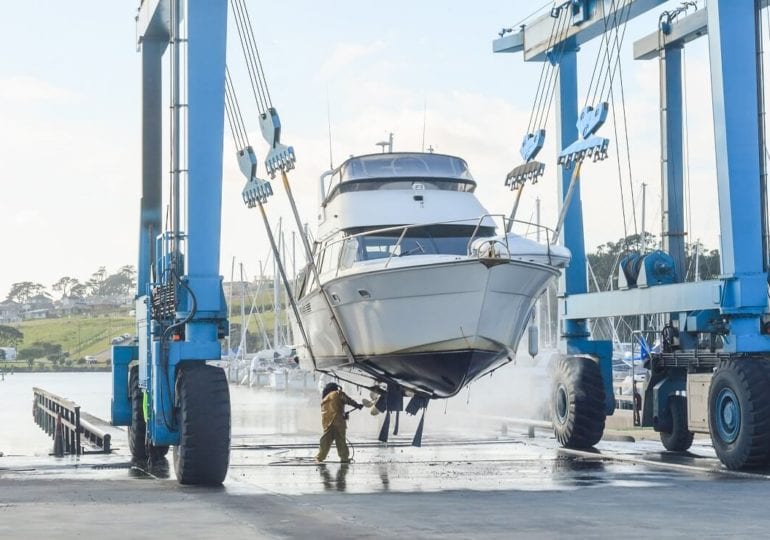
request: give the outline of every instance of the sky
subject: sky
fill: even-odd
[[[270,2],[247,0],[272,96],[282,120],[282,142],[294,146],[298,162],[290,177],[301,213],[313,229],[318,201],[318,176],[330,166],[329,124],[332,162],[335,166],[349,156],[380,151],[375,144],[394,132],[395,151],[415,151],[424,146],[465,158],[478,183],[477,196],[491,213],[509,214],[514,196],[504,185],[505,173],[522,162],[518,152],[536,93],[540,64],[523,62],[520,54],[492,54],[492,42],[500,28],[514,26],[545,2],[436,0],[375,2],[358,0]],[[0,200],[0,230],[3,257],[0,266],[0,298],[4,298],[13,282],[34,281],[49,286],[64,275],[85,280],[102,265],[110,272],[137,261],[140,185],[140,57],[136,50],[136,0],[81,0],[77,3],[36,0],[6,2],[0,39]],[[584,166],[581,180],[587,249],[638,231],[641,224],[641,183],[647,183],[645,230],[660,232],[660,179],[658,62],[632,60],[631,42],[655,30],[658,13],[679,3],[669,3],[629,23],[621,58],[631,160],[626,157],[626,138],[615,138],[613,118],[601,129],[612,141],[608,161]],[[687,46],[686,72],[691,197],[688,239],[719,247],[713,137],[706,39]],[[236,165],[234,146],[226,129],[224,147],[221,272],[228,281],[234,259],[252,279],[270,250],[258,213],[243,206],[240,195],[244,180]],[[547,163],[545,178],[525,190],[518,217],[534,221],[535,198],[541,198],[543,225],[554,226],[558,215],[553,111],[547,129],[550,135],[540,158]],[[260,160],[267,147],[258,134],[256,112],[231,24],[228,57],[248,128]],[[580,99],[582,103],[599,48],[597,39],[579,52]],[[279,184],[267,210],[272,221],[282,217],[288,235],[291,213]],[[617,159],[618,150],[626,214],[624,227]]]

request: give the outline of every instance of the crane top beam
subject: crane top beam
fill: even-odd
[[[708,6],[699,9],[693,13],[675,21],[671,26],[670,32],[664,35],[662,40],[659,31],[652,32],[633,43],[634,60],[647,60],[657,58],[662,47],[676,45],[684,45],[708,34]],[[770,6],[770,0],[761,0],[758,5],[760,10]]]
[[[551,38],[554,26],[552,13],[543,15],[530,24],[521,28],[518,32],[503,36],[493,41],[493,52],[506,53],[523,52],[525,61],[544,61],[547,51],[564,42],[572,41],[576,47],[604,34],[610,21],[619,12],[630,20],[665,3],[668,0],[629,0],[629,3],[604,0],[570,0],[562,4],[562,9],[572,10],[568,15],[571,19],[569,27],[557,38]]]
[[[707,34],[708,30],[707,17],[707,8],[703,8],[672,23],[669,33],[661,35],[659,30],[651,33],[636,41],[633,46],[634,60],[647,60],[657,58],[662,47],[678,44],[683,45]]]
[[[143,40],[151,40],[168,41],[171,34],[171,0],[142,0],[136,17],[137,29],[137,47],[139,47]]]

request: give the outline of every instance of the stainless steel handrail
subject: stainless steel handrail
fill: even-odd
[[[468,224],[475,222],[474,230],[467,245],[466,254],[472,257],[471,244],[477,239],[477,235],[485,219],[490,218],[494,221],[499,217],[503,222],[504,231],[509,218],[503,214],[484,214],[477,218],[473,218],[414,224],[389,226],[376,229],[372,229],[333,240],[317,242],[326,249],[335,244],[345,242],[355,238],[380,234],[395,231],[401,231],[399,238],[388,257],[384,267],[388,267],[396,251],[408,231],[425,227],[454,224]],[[550,239],[553,233],[552,229],[546,226],[523,220],[512,220],[516,223],[534,227],[545,232],[549,261],[550,263]],[[526,238],[527,236],[514,233],[505,233],[504,237],[506,249],[510,255],[510,246],[508,242],[508,234],[515,234]],[[340,251],[335,276],[339,276],[341,258],[344,247]]]

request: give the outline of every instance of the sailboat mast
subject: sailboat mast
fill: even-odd
[[[280,299],[281,301],[278,265],[277,255],[273,259],[274,276],[273,289],[274,293],[273,298],[274,322],[273,329],[273,347],[277,348],[279,344],[280,328]],[[282,218],[280,218],[278,227],[279,245],[282,232]]]
[[[239,347],[241,359],[245,361],[246,347],[246,342],[247,322],[245,313],[246,293],[246,284],[244,274],[243,264],[240,262],[241,301],[241,336],[240,334],[241,342]]]

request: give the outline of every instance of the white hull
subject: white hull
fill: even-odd
[[[317,288],[299,301],[300,316],[307,332],[316,362],[314,367],[306,346],[299,349],[301,361],[307,368],[375,374],[409,388],[422,391],[436,397],[453,395],[469,382],[501,364],[513,355],[526,327],[534,302],[559,271],[550,265],[513,260],[497,261],[489,265],[474,257],[454,258],[442,262],[398,267],[361,269],[355,273],[331,279],[324,285],[354,355],[361,365],[351,366],[344,354],[326,303]]]

